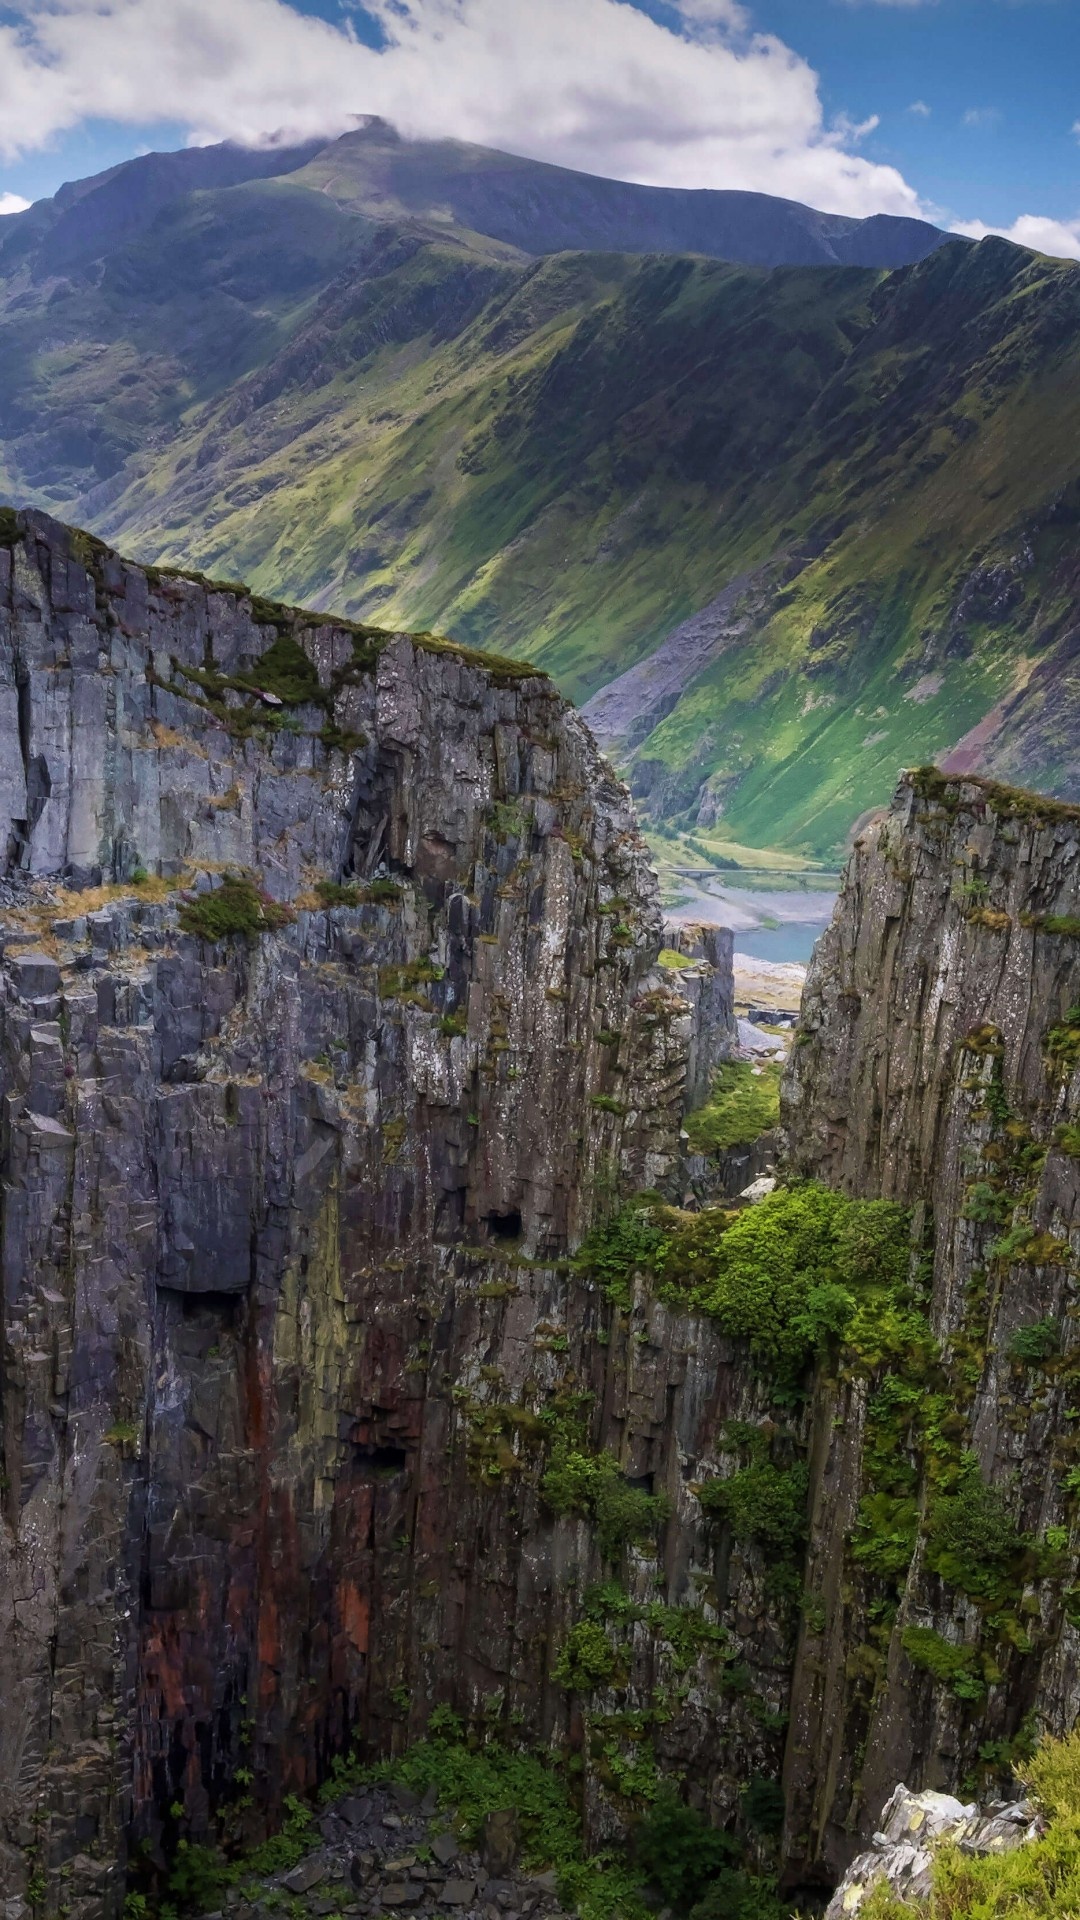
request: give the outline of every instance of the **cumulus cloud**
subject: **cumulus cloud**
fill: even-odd
[[[1034,215],[1023,215],[1009,227],[993,227],[979,221],[957,223],[951,230],[978,240],[993,235],[1011,240],[1020,245],[1054,257],[1080,260],[1080,219],[1065,221]]]
[[[156,120],[180,122],[196,144],[232,137],[251,143],[342,132],[363,114],[383,114],[409,136],[454,136],[599,173],[664,185],[753,188],[852,214],[922,214],[919,197],[897,169],[852,151],[865,127],[826,122],[814,70],[774,35],[753,32],[741,0],[679,0],[668,27],[623,0],[367,0],[364,9],[381,29],[382,46],[369,48],[347,29],[300,13],[282,0],[8,0],[0,10],[0,153],[12,157],[40,147],[90,117],[134,125]]]
[[[31,203],[12,192],[0,193],[0,217],[17,213],[26,210]]]

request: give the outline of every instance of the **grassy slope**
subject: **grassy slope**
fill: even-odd
[[[376,227],[304,174],[188,197],[86,281],[35,282],[32,262],[0,258],[0,490],[84,520],[141,555],[249,578],[261,590],[390,622],[443,627],[468,644],[531,655],[582,699],[641,657],[745,565],[776,563],[751,634],[706,670],[632,757],[634,786],[658,817],[721,810],[725,839],[830,855],[858,813],[886,798],[898,766],[941,754],[1045,660],[1069,653],[1077,538],[1072,488],[1080,471],[1080,272],[995,242],[945,249],[907,272],[738,269],[703,260],[564,255],[537,262],[456,228]],[[1033,733],[1026,776],[1069,781],[1074,763],[1071,720]]]

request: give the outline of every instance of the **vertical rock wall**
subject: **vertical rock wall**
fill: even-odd
[[[675,1509],[659,1561],[633,1551],[630,1572],[643,1594],[729,1612],[748,1680],[733,1690],[696,1688],[644,1628],[631,1653],[640,1699],[668,1686],[667,1750],[692,1760],[704,1796],[728,1813],[749,1766],[774,1764],[787,1658],[752,1564],[725,1573],[723,1596],[691,1486],[725,1419],[748,1404],[739,1357],[707,1328],[649,1305],[616,1316],[565,1259],[615,1189],[671,1184],[688,1080],[725,1041],[724,994],[699,983],[704,1020],[653,964],[661,939],[654,880],[626,798],[576,717],[543,678],[427,640],[389,638],[254,603],[238,591],[143,570],[36,515],[0,521],[0,834],[8,833],[0,1004],[3,1307],[0,1325],[0,1887],[16,1920],[31,1886],[44,1913],[113,1920],[122,1906],[128,1836],[160,1860],[181,1833],[198,1838],[223,1806],[256,1826],[354,1735],[384,1749],[417,1734],[437,1700],[531,1737],[590,1742],[550,1666],[583,1587],[605,1570],[584,1524],[556,1518],[537,1493],[536,1434],[571,1407],[637,1486],[667,1492]],[[273,929],[213,942],[180,925],[185,899],[202,901],[231,868],[257,875]],[[596,1831],[609,1819],[601,1778],[588,1791]]]
[[[883,1364],[821,1369],[813,1401],[811,1538],[806,1573],[809,1605],[796,1659],[788,1761],[788,1854],[793,1877],[833,1879],[897,1783],[955,1790],[1007,1758],[1016,1740],[1072,1725],[1080,1709],[1077,1501],[1067,1478],[1080,1457],[1080,1136],[1070,1132],[1080,1106],[1080,1033],[1066,1018],[1080,1000],[1080,811],[982,782],[906,776],[891,810],[858,841],[833,922],[816,949],[784,1100],[789,1169],[859,1196],[911,1204],[925,1259],[914,1286],[937,1347],[934,1359],[918,1361],[913,1335],[904,1402],[882,1411]],[[968,1453],[1029,1545],[980,1599],[930,1569],[924,1531],[937,1473]],[[880,1434],[911,1469],[911,1501],[880,1505]],[[851,1545],[877,1528],[881,1551],[860,1561]],[[890,1527],[898,1534],[891,1577],[884,1578]]]

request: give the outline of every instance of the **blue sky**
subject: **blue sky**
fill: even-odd
[[[508,146],[573,165],[671,184],[750,185],[850,211],[911,211],[1008,230],[1024,214],[1061,224],[1061,252],[1080,250],[1080,0],[744,0],[702,0],[437,0],[299,0],[183,0],[184,34],[162,34],[161,0],[0,0],[0,193],[30,200],[142,150],[237,132],[256,138],[295,116],[294,133],[316,132],[320,99],[329,99],[327,132],[340,131],[348,108],[403,114],[416,99],[418,127]],[[384,44],[396,35],[389,60],[355,43]],[[782,47],[764,49],[753,33],[776,36]],[[244,77],[245,53],[257,54],[255,74]]]

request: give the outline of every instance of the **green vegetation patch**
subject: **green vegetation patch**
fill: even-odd
[[[1068,1079],[1080,1061],[1080,1006],[1074,1006],[1068,1010],[1060,1022],[1048,1030],[1044,1044],[1046,1061],[1052,1074],[1059,1079]]]
[[[558,1515],[576,1514],[593,1522],[602,1555],[613,1561],[626,1546],[655,1546],[658,1529],[670,1516],[671,1506],[667,1497],[630,1485],[612,1454],[593,1454],[560,1442],[539,1486],[545,1503]]]
[[[929,1674],[938,1682],[949,1686],[957,1698],[970,1702],[982,1701],[986,1693],[981,1658],[976,1648],[949,1643],[932,1629],[909,1625],[902,1632],[901,1643],[913,1665]]]
[[[951,1491],[938,1494],[931,1503],[927,1527],[927,1564],[931,1571],[978,1602],[1004,1604],[1023,1583],[1026,1558],[1033,1543],[1017,1529],[1002,1491],[983,1482],[977,1460],[970,1454],[963,1457],[955,1486]]]
[[[707,1104],[688,1115],[684,1123],[693,1153],[712,1155],[752,1142],[779,1123],[780,1089],[783,1071],[782,1062],[770,1061],[757,1068],[747,1062],[731,1061],[720,1067]]]
[[[557,1870],[560,1899],[587,1920],[649,1920],[643,1898],[642,1875],[627,1862],[624,1847],[585,1856],[571,1763],[558,1754],[515,1751],[497,1744],[466,1745],[462,1725],[450,1709],[437,1706],[429,1721],[429,1736],[396,1759],[371,1766],[337,1762],[322,1796],[326,1801],[371,1782],[389,1781],[403,1785],[422,1796],[434,1789],[440,1808],[456,1813],[457,1829],[468,1846],[479,1844],[487,1814],[513,1808],[518,1816],[522,1839],[522,1864],[526,1871]]]
[[[588,1237],[578,1257],[579,1270],[596,1278],[616,1305],[626,1305],[633,1274],[644,1271],[659,1298],[672,1305],[703,1312],[718,1320],[728,1336],[746,1339],[757,1365],[779,1385],[791,1389],[812,1359],[831,1339],[854,1338],[872,1352],[892,1323],[882,1312],[888,1301],[905,1328],[903,1301],[911,1262],[910,1217],[906,1209],[885,1201],[857,1201],[810,1183],[780,1189],[755,1206],[735,1212],[709,1208],[698,1214],[683,1213],[647,1196],[639,1197]]]
[[[179,911],[179,924],[184,932],[211,942],[240,937],[250,939],[278,930],[291,922],[295,916],[290,908],[270,899],[249,876],[228,875],[216,889],[182,905]]]

